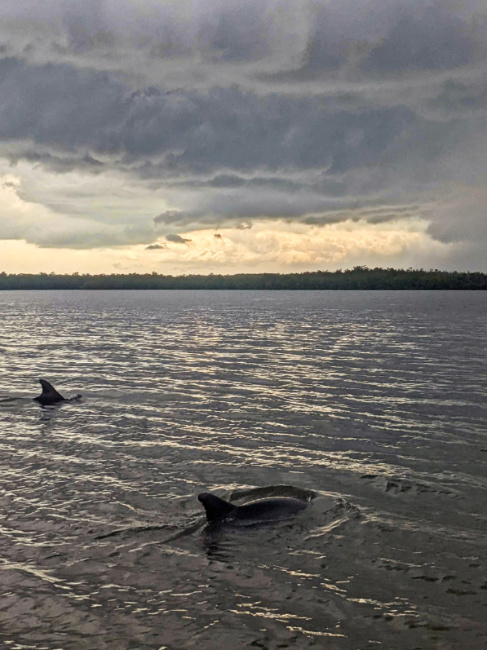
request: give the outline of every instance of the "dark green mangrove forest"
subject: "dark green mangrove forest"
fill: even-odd
[[[454,272],[435,270],[395,269],[369,268],[365,266],[358,266],[349,270],[305,272],[301,273],[248,273],[229,275],[184,275],[176,276],[159,274],[155,272],[147,274],[60,274],[50,273],[28,274],[14,274],[0,273],[0,290],[483,290],[487,289],[487,274],[476,272]]]

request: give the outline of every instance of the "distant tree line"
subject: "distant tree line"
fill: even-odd
[[[64,274],[45,273],[35,274],[14,274],[0,273],[0,290],[172,290],[176,289],[251,290],[428,290],[487,290],[487,274],[474,272],[452,272],[436,270],[379,268],[371,269],[365,266],[357,266],[350,270],[322,271],[284,274],[274,273],[257,273],[226,275],[188,275],[174,276],[155,273],[145,274]]]

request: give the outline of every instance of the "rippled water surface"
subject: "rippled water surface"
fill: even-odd
[[[359,649],[372,648],[485,648],[487,641],[487,559],[486,555],[487,413],[486,292],[141,292],[0,292],[0,646],[11,649],[64,650],[295,648]],[[255,497],[281,495],[310,499],[307,508],[292,520],[252,527],[208,529],[196,494],[208,490],[241,504]],[[29,398],[39,393],[38,377],[46,377],[66,396],[82,392],[84,401],[43,409]]]

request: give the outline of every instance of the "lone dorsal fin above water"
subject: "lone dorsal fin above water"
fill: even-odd
[[[204,492],[198,495],[198,499],[204,507],[206,512],[207,520],[212,521],[223,518],[230,514],[237,507],[232,504],[211,493]]]
[[[42,404],[50,404],[66,400],[47,380],[41,378],[39,381],[42,388],[42,392],[40,396],[33,398],[37,401]]]

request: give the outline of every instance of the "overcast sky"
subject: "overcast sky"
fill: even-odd
[[[333,269],[362,265],[487,271],[487,4],[486,0],[48,0],[2,0],[0,28],[0,271],[215,273]]]

